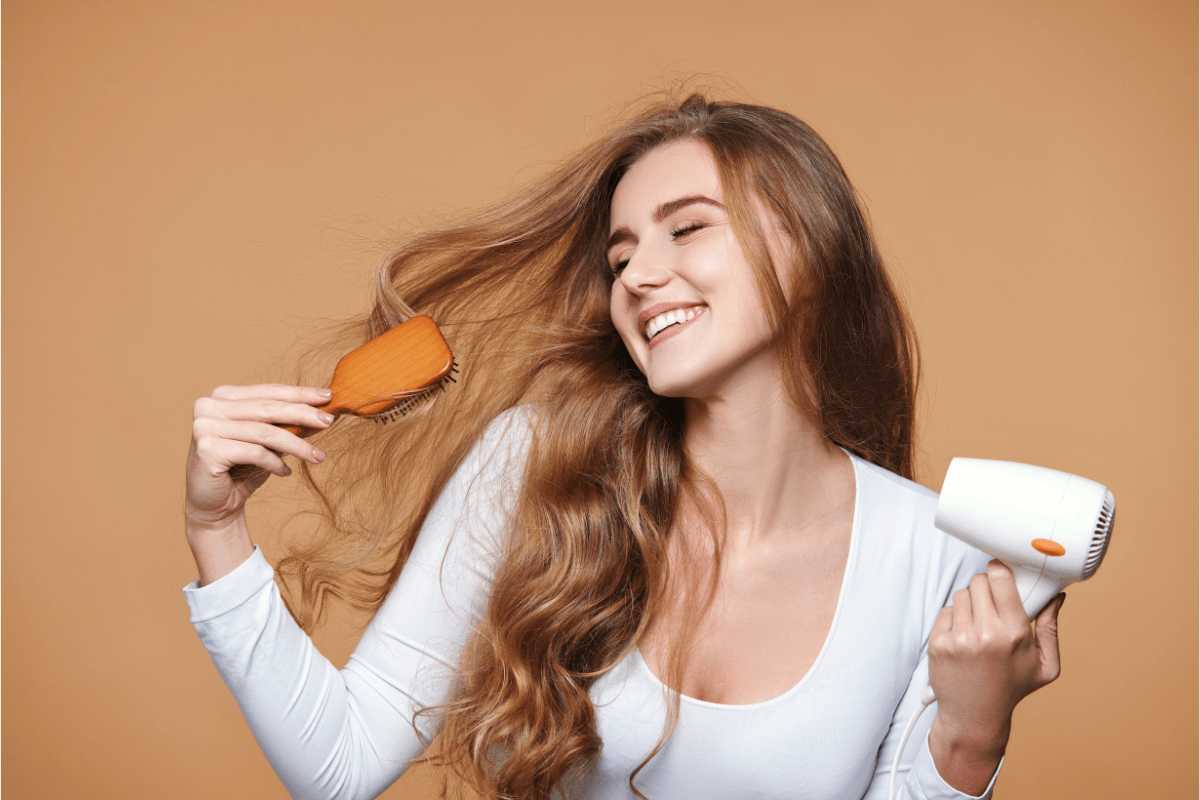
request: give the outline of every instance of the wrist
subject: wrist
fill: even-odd
[[[196,520],[185,514],[185,534],[199,572],[200,584],[206,586],[231,572],[253,555],[254,549],[244,515],[239,513],[232,518],[215,523]]]
[[[963,724],[939,714],[933,721],[928,737],[930,752],[939,773],[945,782],[958,791],[978,797],[987,789],[1004,755],[1011,728],[1011,718],[991,721],[981,724],[977,722]]]

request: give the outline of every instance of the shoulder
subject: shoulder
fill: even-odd
[[[491,420],[478,438],[456,473],[456,478],[473,477],[486,473],[510,473],[518,469],[523,469],[532,442],[536,409],[531,405],[521,405],[506,410]]]
[[[479,564],[494,562],[503,546],[524,482],[525,467],[532,438],[532,410],[524,405],[505,410],[489,422],[443,487],[425,518],[413,557],[428,549],[431,563],[440,561],[443,553]]]
[[[487,509],[490,516],[496,516],[502,508],[508,508],[523,486],[525,467],[532,443],[535,411],[531,406],[523,405],[505,410],[489,422],[448,481],[435,509],[439,513],[453,513],[460,518]]]
[[[852,456],[858,485],[858,509],[860,533],[876,550],[911,566],[917,572],[925,572],[928,580],[939,583],[961,584],[972,575],[987,568],[988,556],[937,529],[934,524],[938,494],[930,489],[864,460]]]
[[[923,486],[870,462],[851,455],[855,468],[860,513],[874,516],[880,514],[889,518],[895,523],[909,522],[922,528],[931,528],[938,497],[937,493]]]
[[[536,420],[536,407],[532,404],[524,404],[507,409],[498,415],[486,426],[477,446],[494,449],[501,447],[526,446],[532,436],[534,424]]]

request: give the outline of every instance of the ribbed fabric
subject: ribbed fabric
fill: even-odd
[[[527,412],[518,408],[495,421],[449,483],[433,509],[395,588],[370,624],[346,667],[339,672],[320,654],[284,609],[269,565],[258,551],[235,571],[206,587],[184,587],[194,626],[278,775],[294,798],[371,798],[385,790],[422,751],[421,739],[413,725],[414,709],[439,703],[449,691],[453,665],[484,608],[531,437]],[[985,567],[989,557],[937,532],[932,525],[936,494],[865,462],[853,458],[858,494],[850,554],[834,621],[820,655],[802,680],[784,695],[753,705],[719,705],[684,697],[674,736],[638,776],[637,787],[653,799],[803,798],[884,800],[896,744],[917,700],[925,669],[918,670],[935,616],[954,592]],[[604,749],[594,770],[579,780],[580,797],[632,799],[627,778],[660,738],[666,706],[663,688],[636,651],[592,687]],[[925,739],[937,705],[926,711],[902,758],[899,797],[909,800],[965,800],[939,777]],[[429,720],[420,717],[421,737],[434,734]]]

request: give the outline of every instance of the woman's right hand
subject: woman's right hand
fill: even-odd
[[[326,457],[319,449],[275,424],[288,424],[310,429],[327,429],[334,417],[313,407],[329,400],[329,389],[269,384],[247,386],[219,386],[208,396],[195,401],[191,444],[186,467],[185,530],[204,585],[230,572],[253,552],[243,511],[247,498],[272,474],[286,477],[292,473],[280,456],[292,455],[317,465]],[[237,465],[252,465],[255,469],[233,471]]]

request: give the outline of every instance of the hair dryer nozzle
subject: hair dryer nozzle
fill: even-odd
[[[1115,527],[1115,499],[1111,491],[1106,490],[1101,509],[1097,519],[1091,547],[1084,568],[1084,573],[1082,579],[1090,578],[1098,568],[1104,557],[1113,531]]]
[[[1025,609],[1032,617],[1067,584],[1092,577],[1104,558],[1115,522],[1115,499],[1105,486],[1073,474],[1025,464],[978,459],[954,458],[948,471],[936,511],[935,525],[943,531],[1005,562],[1014,571]]]

